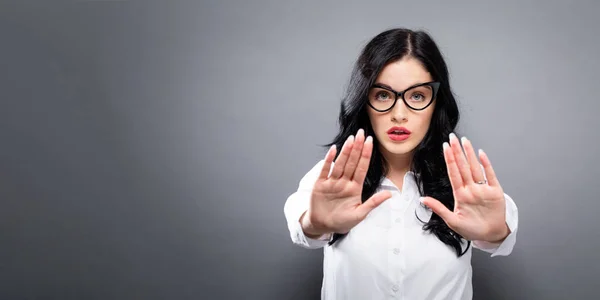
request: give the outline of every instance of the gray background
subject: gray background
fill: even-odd
[[[325,154],[317,145],[329,142],[334,135],[340,99],[352,65],[362,46],[379,31],[397,26],[428,30],[439,44],[449,64],[453,86],[464,115],[459,130],[488,153],[506,192],[516,200],[521,215],[518,242],[511,257],[491,258],[478,250],[473,255],[475,299],[585,299],[596,295],[600,265],[598,261],[599,161],[598,79],[600,44],[597,34],[600,5],[591,1],[539,1],[483,3],[476,1],[401,1],[379,2],[353,1],[151,2],[147,1],[1,2],[0,8],[0,299],[317,299],[320,290],[322,253],[292,246],[283,215],[284,200],[296,189],[299,179]]]

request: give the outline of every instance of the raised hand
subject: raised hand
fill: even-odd
[[[373,146],[372,137],[365,138],[364,132],[361,128],[357,133],[355,138],[351,135],[343,146],[340,154],[334,164],[333,161],[337,151],[334,145],[327,153],[320,174],[313,187],[309,208],[302,218],[303,227],[306,233],[319,236],[328,233],[346,233],[364,219],[370,211],[392,196],[389,191],[380,192],[375,194],[362,204],[361,197],[364,181],[368,170]]]
[[[489,159],[483,151],[479,149],[479,157],[484,170],[481,169],[471,143],[468,139],[462,137],[462,147],[455,134],[450,134],[450,145],[444,142],[443,149],[455,201],[454,211],[451,211],[436,199],[429,197],[423,197],[422,202],[429,207],[446,222],[448,226],[468,240],[494,242],[501,242],[510,232],[505,220],[505,202],[503,189],[497,179]],[[484,177],[484,171],[487,179],[487,182]]]

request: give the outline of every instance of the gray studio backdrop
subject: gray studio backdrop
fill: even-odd
[[[353,61],[369,38],[388,27],[403,26],[427,30],[436,38],[449,64],[452,84],[464,114],[459,130],[489,154],[506,192],[514,198],[520,210],[519,240],[511,256],[492,258],[476,250],[473,258],[475,299],[588,299],[596,294],[600,267],[598,260],[599,194],[598,92],[600,5],[593,1],[499,1],[485,6],[478,1],[392,1],[388,2],[342,1],[289,2],[273,1],[186,1],[77,1],[1,2],[0,13],[0,299],[316,299],[320,293],[322,253],[292,246],[283,215],[284,200],[297,186],[299,179],[325,154],[317,145],[329,142],[334,135],[339,104]]]

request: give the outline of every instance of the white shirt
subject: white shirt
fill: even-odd
[[[518,210],[513,200],[505,193],[506,209],[506,222],[511,232],[501,244],[492,244],[475,240],[464,255],[458,258],[454,249],[440,241],[436,236],[422,229],[423,223],[416,218],[415,213],[424,223],[430,219],[432,212],[420,203],[418,190],[411,172],[405,175],[401,192],[387,177],[377,191],[385,189],[392,191],[392,198],[385,201],[356,226],[344,237],[331,246],[327,245],[331,235],[315,239],[308,238],[302,230],[299,218],[308,209],[311,190],[325,161],[321,160],[300,181],[298,190],[289,196],[284,207],[284,211],[293,244],[310,249],[323,248],[324,253],[321,298],[334,300],[347,299],[373,300],[380,299],[404,299],[417,300],[440,299],[472,299],[472,276],[471,257],[473,247],[487,252],[494,256],[511,254],[515,242],[518,224]]]

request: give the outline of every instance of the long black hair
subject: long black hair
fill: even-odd
[[[340,130],[334,140],[325,147],[336,145],[337,149],[341,149],[346,139],[361,128],[365,130],[365,135],[373,135],[373,149],[369,169],[363,186],[362,201],[364,202],[376,192],[388,170],[386,162],[381,153],[367,114],[368,91],[384,67],[388,64],[408,56],[419,60],[435,80],[441,83],[439,88],[429,129],[424,138],[415,150],[411,166],[421,196],[430,196],[436,198],[450,210],[454,209],[454,199],[443,154],[442,144],[449,141],[449,133],[454,132],[459,120],[459,110],[449,84],[449,78],[447,66],[437,45],[428,33],[402,28],[397,28],[384,31],[373,38],[363,49],[353,69],[345,96],[342,100],[338,123]],[[452,247],[460,258],[466,252],[471,244],[468,240],[466,250],[462,250],[462,236],[450,229],[440,216],[433,212],[429,222],[423,221],[423,229],[432,232],[444,243]],[[331,245],[344,236],[344,234],[335,233],[329,244]]]

